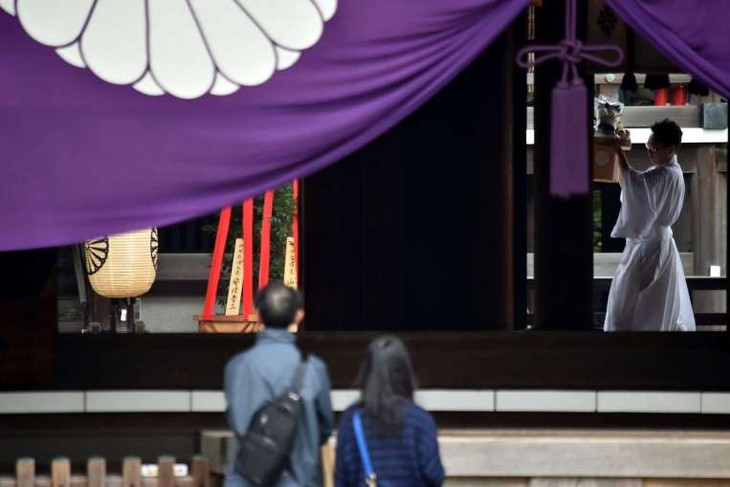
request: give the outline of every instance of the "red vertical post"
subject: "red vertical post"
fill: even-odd
[[[299,188],[299,182],[295,179],[292,184],[293,207],[292,228],[292,234],[294,245],[294,255],[295,267],[299,273],[299,231],[298,218]]]
[[[264,196],[262,221],[261,230],[259,273],[258,285],[259,289],[263,288],[269,281],[270,258],[271,221],[272,220],[274,191],[267,191]]]
[[[227,207],[221,210],[217,231],[211,265],[203,311],[203,316],[207,318],[213,314],[221,270],[223,257],[229,228],[231,213],[231,207]]]
[[[244,278],[242,299],[243,303],[243,316],[246,320],[253,310],[253,230],[254,208],[254,199],[248,199],[243,204],[243,216],[242,220],[243,230],[244,260],[244,269],[243,278]]]

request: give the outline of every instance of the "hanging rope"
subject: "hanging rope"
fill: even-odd
[[[619,47],[608,44],[584,45],[576,36],[577,12],[576,0],[566,0],[566,29],[565,38],[556,45],[537,45],[525,47],[517,53],[516,63],[523,68],[530,68],[552,59],[557,59],[563,63],[562,77],[554,87],[552,93],[550,172],[550,195],[566,198],[575,195],[586,195],[590,189],[588,170],[589,166],[587,104],[588,93],[577,69],[578,64],[585,60],[609,67],[618,67],[623,61],[623,52]],[[606,59],[597,54],[612,52],[616,54],[615,59]],[[534,61],[528,55],[535,52]]]

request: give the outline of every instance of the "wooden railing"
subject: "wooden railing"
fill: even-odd
[[[72,475],[71,463],[68,458],[58,457],[51,462],[50,475],[37,475],[36,463],[33,458],[21,458],[17,460],[15,476],[0,476],[0,487],[211,487],[211,478],[209,462],[205,456],[195,456],[192,460],[189,475],[175,475],[175,458],[170,456],[160,456],[156,468],[156,475],[143,475],[142,460],[137,457],[126,457],[123,461],[121,474],[107,474],[106,461],[103,457],[93,457],[88,459],[85,474]]]

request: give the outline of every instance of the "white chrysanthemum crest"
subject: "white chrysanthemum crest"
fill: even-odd
[[[321,38],[325,22],[331,19],[337,8],[337,0],[0,0],[0,8],[17,17],[25,31],[36,41],[54,48],[60,57],[73,66],[89,69],[102,80],[119,85],[131,85],[139,92],[152,96],[168,94],[185,99],[197,98],[208,93],[221,96],[236,92],[240,87],[260,85],[270,79],[277,70],[287,69],[297,62],[303,50],[310,48]]]

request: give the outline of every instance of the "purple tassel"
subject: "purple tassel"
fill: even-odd
[[[588,168],[589,163],[587,113],[587,90],[581,79],[576,77],[570,82],[560,80],[552,92],[552,104],[550,170],[550,194],[557,197],[568,198],[574,195],[583,195],[588,194],[590,187]]]
[[[550,164],[550,194],[557,197],[568,198],[574,195],[586,195],[590,191],[589,168],[587,90],[579,76],[577,66],[583,60],[589,60],[601,65],[613,67],[619,66],[623,60],[623,52],[620,48],[610,45],[584,45],[576,38],[577,15],[577,0],[566,0],[566,36],[558,45],[539,45],[523,47],[518,53],[517,62],[521,67],[529,68],[553,58],[559,59],[563,65],[562,80],[557,83],[552,92],[552,121]],[[611,60],[604,59],[595,54],[604,51],[613,51],[617,56]]]

